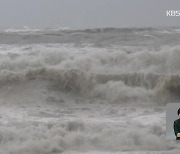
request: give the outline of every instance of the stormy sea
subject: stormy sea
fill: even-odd
[[[166,103],[180,102],[180,28],[176,27],[168,27],[164,28],[156,27],[148,27],[146,28],[104,28],[75,30],[73,29],[9,29],[0,31],[0,153],[5,154],[113,154],[178,154],[180,149],[180,144],[173,140],[166,140]]]

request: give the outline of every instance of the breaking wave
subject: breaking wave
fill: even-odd
[[[81,48],[69,47],[69,49],[65,46],[41,46],[24,46],[16,48],[7,48],[8,52],[2,52],[0,59],[0,85],[2,86],[22,84],[36,82],[44,82],[46,85],[46,89],[54,91],[66,91],[90,97],[97,97],[108,100],[111,102],[124,102],[128,101],[147,102],[149,100],[166,96],[176,97],[178,99],[179,79],[180,70],[179,66],[180,56],[180,51],[179,47],[167,48],[163,48],[159,51],[150,51],[138,52],[129,54],[122,51],[108,51],[107,49],[89,48]],[[15,51],[18,49],[19,53]]]
[[[174,148],[174,144],[168,144],[165,138],[164,130],[160,126],[156,125],[146,128],[140,125],[139,126],[132,123],[129,124],[129,128],[124,129],[124,125],[114,127],[114,125],[111,126],[110,124],[104,123],[95,124],[90,122],[88,123],[79,120],[77,121],[73,121],[57,123],[49,123],[39,124],[35,122],[30,123],[18,126],[18,127],[13,126],[9,127],[3,126],[0,127],[0,142],[2,146],[1,152],[10,153],[32,153],[36,154],[41,153],[61,153],[65,151],[76,151],[80,152],[95,151],[108,151],[112,152],[123,151],[163,151],[170,150]],[[11,144],[11,147],[7,146]]]
[[[53,30],[37,31],[31,32],[30,28],[23,31],[17,31],[11,30],[0,33],[0,78],[0,103],[1,107],[0,122],[0,145],[1,143],[0,153],[18,154],[61,153],[72,151],[72,153],[88,152],[93,151],[102,153],[106,151],[110,153],[116,152],[145,151],[149,152],[162,151],[173,153],[180,146],[165,140],[165,103],[180,100],[180,47],[176,45],[179,43],[179,33],[175,33],[176,28],[163,29],[159,28],[104,28],[102,29],[66,30]]]

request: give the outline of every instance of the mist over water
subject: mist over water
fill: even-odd
[[[33,154],[46,153],[116,153],[121,152],[130,153],[131,151],[145,153],[178,153],[179,145],[172,141],[167,141],[165,137],[165,107],[166,103],[179,101],[180,77],[180,28],[105,28],[103,29],[69,30],[8,30],[0,32],[0,101],[1,109],[0,120],[1,124],[0,129],[0,151],[3,153],[29,153]]]

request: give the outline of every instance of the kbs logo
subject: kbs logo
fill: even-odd
[[[167,10],[166,12],[166,16],[171,16],[175,17],[180,16],[180,10]]]

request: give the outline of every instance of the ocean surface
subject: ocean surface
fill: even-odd
[[[11,29],[0,31],[0,153],[7,154],[106,154],[179,154],[180,144],[174,141],[166,140],[166,103],[180,102],[180,28],[176,27],[170,27],[168,28],[119,28],[85,29],[80,30],[66,29],[46,29],[42,30],[34,29]]]

